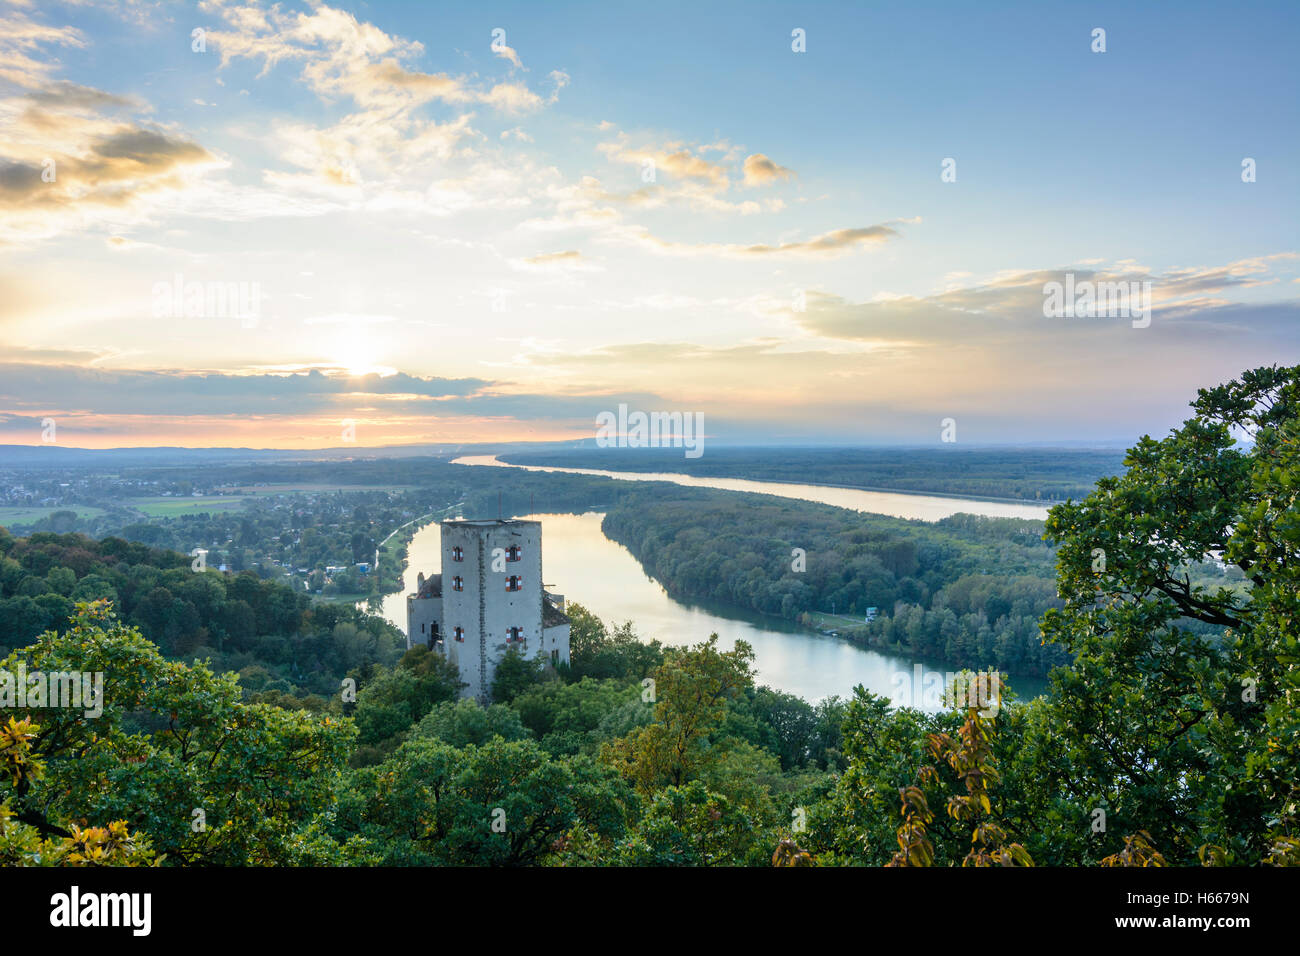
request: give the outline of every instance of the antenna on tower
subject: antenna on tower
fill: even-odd
[[[499,521],[503,519],[502,506],[502,493],[499,489],[498,512],[498,519]]]

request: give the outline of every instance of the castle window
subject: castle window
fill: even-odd
[[[458,546],[452,548],[452,557],[453,561],[460,562],[464,560],[464,552],[462,548]]]
[[[463,578],[459,576],[455,576],[453,579],[452,586],[453,590],[459,592],[464,590]]]
[[[507,629],[508,637],[508,642],[513,641],[523,641],[522,631],[522,627],[515,626]]]
[[[454,633],[454,639],[459,642],[464,642],[464,633],[463,628],[459,626],[455,626],[453,629]]]
[[[506,583],[506,590],[511,592],[520,591],[522,588],[522,577],[517,575],[508,576]]]
[[[521,548],[516,545],[511,545],[506,552],[507,561],[517,561],[521,560]]]

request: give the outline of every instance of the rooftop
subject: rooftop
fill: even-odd
[[[548,628],[571,623],[569,617],[552,603],[549,595],[544,592],[542,604],[542,628]]]
[[[540,525],[541,521],[517,519],[493,519],[445,520],[440,523],[445,527],[485,527],[528,526]]]

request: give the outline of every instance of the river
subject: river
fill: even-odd
[[[951,669],[939,664],[924,665],[919,673],[913,660],[868,649],[773,618],[751,614],[729,606],[691,604],[672,599],[623,546],[605,537],[600,527],[603,513],[545,514],[527,516],[542,522],[544,575],[547,587],[586,607],[609,625],[630,620],[640,638],[677,646],[697,643],[717,632],[723,649],[730,649],[738,638],[753,645],[759,682],[814,702],[832,695],[848,697],[857,683],[900,704],[936,710],[932,692],[933,674]],[[1042,518],[1047,509],[1028,505],[728,479],[701,479],[679,475],[657,475],[529,466],[531,470],[562,471],[631,480],[659,480],[736,491],[755,491],[900,517],[933,520],[958,512]],[[440,526],[435,522],[417,531],[409,544],[405,589],[382,599],[382,615],[406,632],[405,594],[414,588],[416,574],[440,570]],[[1043,692],[1045,681],[1014,676],[1012,682],[1022,699]],[[470,456],[456,461],[468,465],[503,465],[490,456]]]
[[[994,501],[892,492],[885,492],[811,484],[798,484],[740,479],[693,476],[675,473],[654,473],[511,464],[491,455],[457,457],[451,464],[521,468],[527,470],[597,476],[633,481],[663,481],[685,486],[764,494],[826,504],[857,511],[933,522],[957,513],[1044,520],[1049,507],[1026,502]]]

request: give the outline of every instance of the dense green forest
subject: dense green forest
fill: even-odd
[[[405,635],[382,619],[345,604],[316,603],[278,582],[263,580],[251,572],[228,574],[211,569],[196,573],[190,556],[113,538],[96,541],[77,534],[59,535],[43,533],[17,539],[0,527],[0,654],[28,644],[44,631],[65,626],[79,602],[109,601],[119,619],[132,625],[167,658],[207,658],[220,670],[238,671],[247,688],[300,696],[337,693],[339,682],[350,669],[372,662],[393,663],[405,649]]]
[[[631,495],[608,513],[601,527],[609,537],[623,544],[674,597],[717,600],[797,621],[811,611],[832,610],[859,618],[861,626],[840,629],[849,640],[918,657],[946,660],[960,667],[993,667],[1019,674],[1042,675],[1068,659],[1062,647],[1042,644],[1037,623],[1046,609],[1060,605],[1053,577],[1054,550],[1043,541],[1041,522],[959,515],[933,523],[862,514],[828,506],[757,496],[719,498],[682,488],[674,495]],[[874,606],[882,616],[868,625],[864,614]]]
[[[498,670],[489,707],[458,699],[459,680],[441,656],[421,648],[398,655],[363,615],[317,628],[316,610],[273,581],[186,571],[189,558],[117,540],[96,543],[74,536],[0,537],[5,582],[39,580],[54,589],[29,598],[47,614],[59,598],[72,603],[70,623],[55,625],[0,661],[0,864],[457,865],[1300,865],[1300,656],[1296,621],[1300,619],[1300,372],[1299,368],[1258,370],[1198,395],[1189,422],[1163,439],[1143,438],[1085,500],[1054,507],[1044,530],[1055,551],[1059,604],[1042,615],[1041,636],[1069,659],[1051,673],[1049,694],[1020,704],[1011,689],[973,699],[954,685],[947,710],[927,715],[856,688],[852,698],[815,705],[754,684],[752,651],[742,642],[725,652],[712,637],[679,649],[641,642],[630,625],[610,628],[573,604],[572,665],[555,670],[512,656]],[[327,695],[253,691],[238,674],[180,660],[168,616],[154,619],[150,599],[162,589],[192,606],[211,637],[233,609],[285,643],[337,636],[340,622],[370,634],[351,661],[331,657],[308,676],[344,673]],[[863,525],[861,542],[843,538],[829,516],[820,532],[828,548],[912,542],[895,550],[894,579],[977,601],[971,568],[927,579],[932,545],[963,562],[962,538],[998,537],[997,525],[935,529],[938,544],[894,526]],[[103,673],[102,714],[16,701],[12,675],[21,671]],[[1243,573],[1240,583],[1206,582],[1188,572],[1212,554]],[[1036,544],[1003,545],[1032,564]],[[292,674],[309,659],[294,651]]]
[[[499,456],[502,461],[521,464],[655,473],[672,472],[704,477],[724,477],[809,484],[820,484],[879,490],[994,498],[1038,499],[1056,501],[1086,496],[1098,478],[1117,472],[1124,456],[1120,449],[1034,449],[964,448],[953,445],[934,448],[718,447],[711,447],[699,458],[686,458],[680,448],[583,448],[540,451],[517,450]]]

